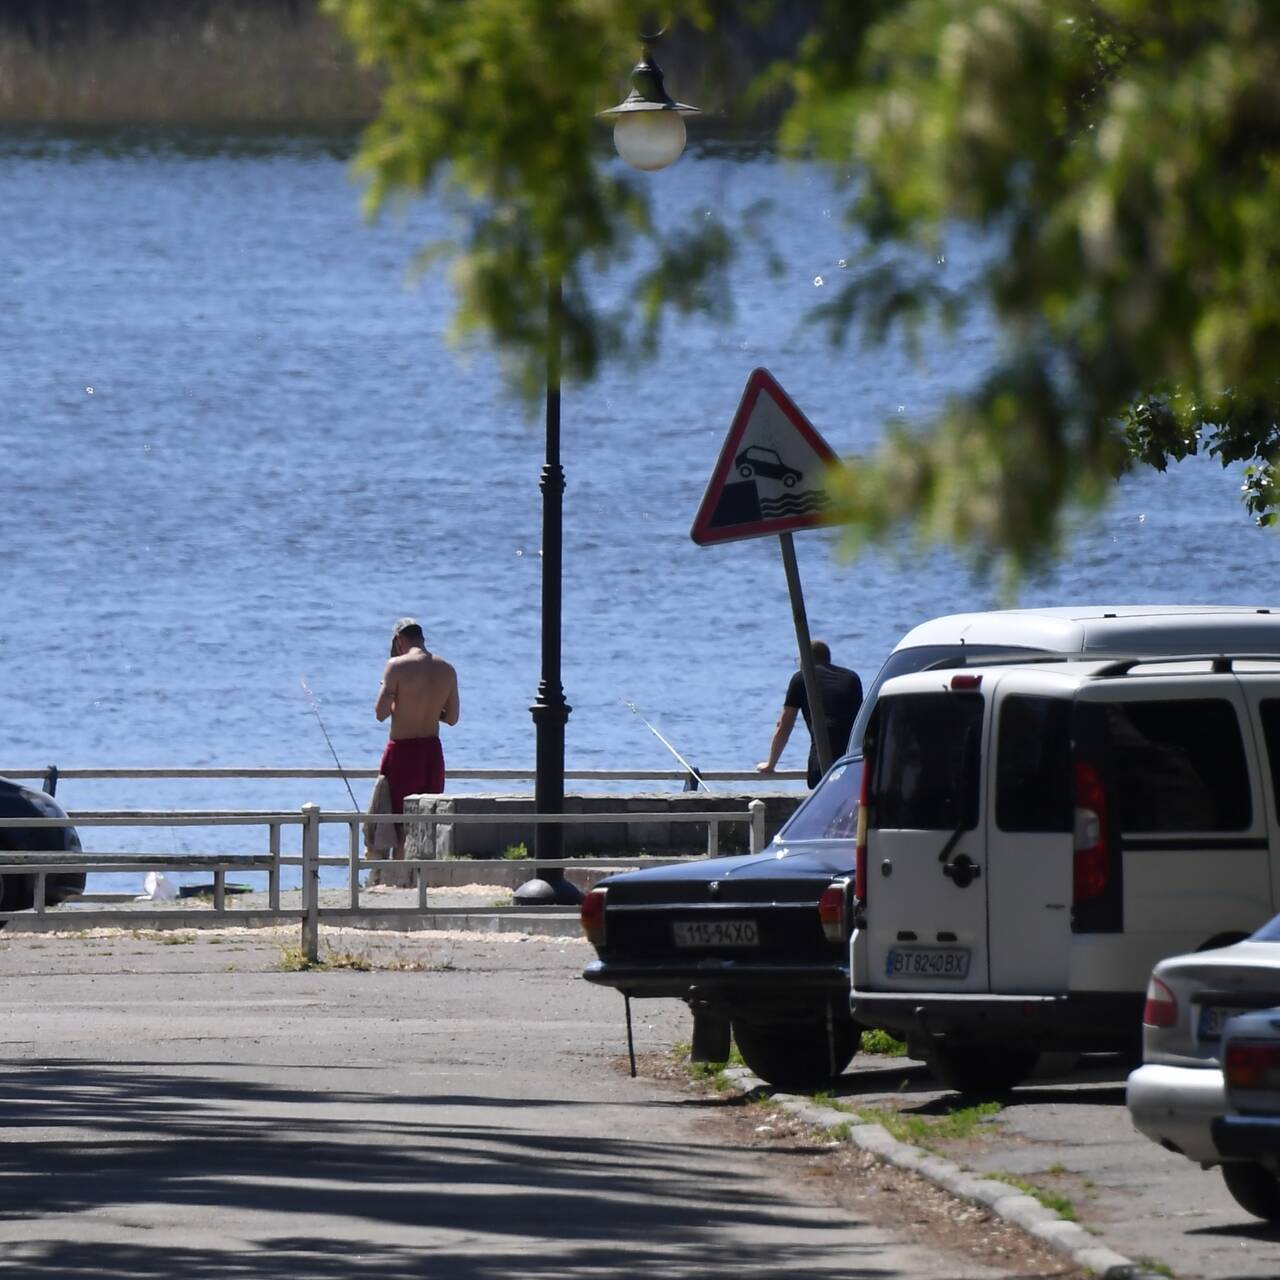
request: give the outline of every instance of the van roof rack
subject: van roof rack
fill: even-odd
[[[939,658],[919,669],[925,671],[971,666],[1021,665],[1064,662],[1097,661],[1098,655],[1079,651],[1059,652],[1027,649],[995,653],[976,653],[972,655],[960,652]]]
[[[1135,668],[1145,664],[1162,665],[1173,663],[1210,662],[1213,673],[1228,673],[1233,671],[1235,662],[1280,662],[1280,653],[1267,653],[1228,654],[1218,653],[1150,655],[1120,658],[1108,663],[1093,674],[1098,678],[1113,678],[1131,673]]]
[[[1210,662],[1215,673],[1231,672],[1235,662],[1280,662],[1280,652],[1231,654],[1215,653],[1185,653],[1102,654],[1095,651],[1048,652],[1038,651],[970,655],[959,653],[940,658],[920,669],[926,671],[972,666],[1029,665],[1069,662],[1078,663],[1105,664],[1091,674],[1097,678],[1112,678],[1125,675],[1144,664],[1157,665],[1188,662]]]

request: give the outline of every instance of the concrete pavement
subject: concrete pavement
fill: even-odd
[[[983,1280],[1010,1272],[918,1241],[909,1227],[885,1228],[856,1213],[836,1213],[818,1185],[778,1171],[784,1156],[717,1138],[706,1122],[709,1104],[660,1082],[620,1078],[615,1062],[624,1042],[617,998],[577,980],[588,951],[580,941],[502,935],[325,933],[339,970],[286,972],[279,965],[296,932],[123,929],[69,936],[0,935],[0,1272],[28,1277],[345,1278],[364,1276],[482,1280],[648,1276],[819,1280]],[[679,1007],[638,1010],[637,1033],[650,1049],[684,1037]]]

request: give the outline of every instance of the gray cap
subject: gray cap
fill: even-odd
[[[393,635],[399,635],[405,631],[414,628],[421,630],[421,627],[417,620],[411,617],[402,617],[394,623],[393,631]]]

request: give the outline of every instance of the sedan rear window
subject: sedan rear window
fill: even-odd
[[[857,815],[862,767],[861,761],[844,761],[836,764],[776,838],[781,841],[794,841],[837,838],[856,838]]]
[[[941,692],[894,696],[881,700],[875,732],[874,824],[878,829],[951,831],[974,828],[978,819],[980,745],[984,703],[980,694]]]

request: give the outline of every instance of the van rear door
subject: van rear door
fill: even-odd
[[[1046,696],[1043,677],[1011,671],[995,691],[993,711],[994,771],[987,840],[988,908],[993,925],[990,931],[990,974],[993,991],[1010,994],[1060,992],[1068,988],[1073,868],[1072,704],[1068,690],[1061,697]]]
[[[980,800],[986,703],[973,675],[953,674],[942,689],[882,696],[870,728],[864,877],[868,972],[856,974],[856,986],[869,990],[988,991],[986,833]]]

